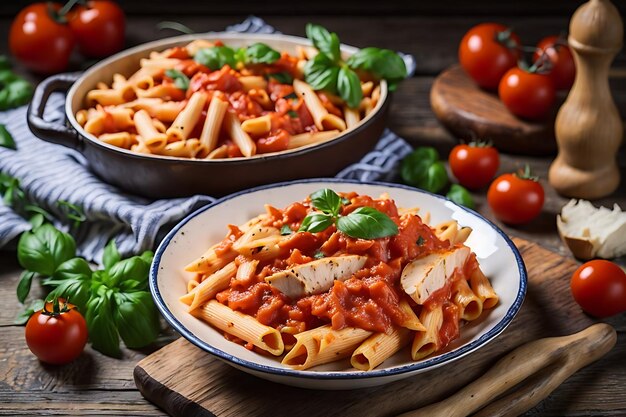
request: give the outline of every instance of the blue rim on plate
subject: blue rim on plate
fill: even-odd
[[[527,272],[519,250],[505,233],[493,223],[475,211],[453,203],[457,207],[477,217],[485,222],[503,238],[514,254],[520,276],[520,287],[514,302],[505,315],[492,329],[477,339],[452,351],[444,353],[422,361],[388,369],[364,371],[324,371],[320,372],[312,371],[300,371],[263,365],[239,358],[214,347],[199,338],[182,324],[168,309],[157,285],[157,276],[162,256],[174,236],[186,223],[208,209],[239,196],[270,188],[278,188],[295,184],[322,182],[331,183],[347,183],[380,186],[403,189],[429,195],[447,202],[452,202],[445,197],[406,185],[383,182],[366,182],[346,179],[328,178],[314,178],[309,179],[290,181],[256,187],[225,196],[206,206],[200,208],[187,216],[176,225],[166,236],[157,248],[150,270],[149,282],[152,295],[157,307],[170,325],[190,342],[217,357],[237,365],[259,372],[301,378],[333,380],[340,379],[374,378],[390,376],[438,366],[472,352],[490,341],[503,332],[517,314],[523,302],[527,287]]]

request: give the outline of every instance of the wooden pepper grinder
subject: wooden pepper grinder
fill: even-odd
[[[608,81],[608,75],[611,62],[622,46],[623,36],[623,25],[618,11],[609,0],[590,0],[578,8],[571,19],[568,42],[575,58],[577,74],[574,84],[556,119],[555,131],[559,152],[549,171],[549,182],[561,195],[579,198],[594,199],[609,195],[619,186],[620,176],[616,160],[616,154],[622,140],[623,130],[621,119],[610,92]]]

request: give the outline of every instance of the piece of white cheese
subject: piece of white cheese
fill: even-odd
[[[364,266],[367,256],[351,255],[347,256],[341,256],[324,258],[294,267],[277,273],[265,278],[265,281],[276,288],[290,298],[295,299],[309,295],[318,294],[329,290],[335,280],[339,280],[343,281],[347,279]]]
[[[561,213],[557,218],[557,228],[562,239],[576,257],[582,259],[590,259],[595,257],[612,258],[626,254],[626,212],[621,211],[619,206],[615,204],[612,211],[605,207],[596,208],[589,201],[572,199],[562,209]]]
[[[470,254],[470,249],[464,245],[458,247],[454,247],[447,251],[431,254],[413,261],[404,267],[401,277],[401,285],[405,292],[417,303],[421,305],[435,292],[445,286],[446,282],[450,279],[457,268],[463,268]]]

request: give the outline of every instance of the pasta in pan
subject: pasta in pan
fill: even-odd
[[[86,95],[86,107],[76,112],[76,120],[86,131],[105,143],[139,153],[197,159],[220,159],[238,157],[252,157],[256,155],[285,151],[321,143],[337,137],[344,131],[358,125],[380,102],[380,85],[370,80],[360,80],[363,98],[357,107],[351,108],[339,97],[328,91],[315,90],[304,80],[303,69],[314,58],[317,51],[313,48],[303,49],[296,55],[275,51],[265,44],[258,43],[247,47],[270,51],[260,57],[261,63],[231,56],[224,52],[228,48],[219,41],[196,40],[186,45],[152,53],[139,61],[137,71],[127,77],[117,73],[110,84],[100,83]]]
[[[365,371],[373,369],[398,352],[403,351],[417,361],[443,350],[460,335],[462,324],[477,319],[498,304],[498,297],[488,279],[481,270],[476,257],[464,243],[472,230],[450,221],[430,227],[418,214],[420,209],[398,209],[388,194],[378,198],[352,193],[335,194],[332,190],[320,190],[304,200],[280,209],[266,204],[266,212],[239,226],[229,225],[226,237],[187,265],[186,271],[195,274],[187,284],[188,293],[180,298],[191,314],[222,331],[227,339],[258,352],[280,357],[283,365],[302,370],[348,357],[354,368]],[[380,223],[390,222],[392,232],[380,237],[355,237],[345,224],[356,220],[355,215],[366,213]],[[337,204],[334,209],[318,202],[318,193],[324,193]],[[360,224],[360,233],[369,226]]]

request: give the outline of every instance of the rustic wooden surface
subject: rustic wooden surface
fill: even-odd
[[[430,94],[430,101],[433,112],[441,123],[457,137],[466,138],[485,138],[492,142],[495,147],[502,151],[522,155],[554,155],[557,149],[556,140],[554,134],[554,122],[559,103],[555,104],[552,112],[544,121],[532,122],[522,120],[513,115],[499,99],[496,92],[489,92],[481,89],[459,65],[453,65],[437,76],[432,86]]]
[[[577,332],[593,323],[583,314],[571,297],[569,290],[569,279],[577,263],[519,238],[515,242],[524,257],[529,277],[528,296],[520,312],[505,332],[486,347],[457,361],[454,366],[448,366],[384,386],[361,390],[335,392],[315,391],[316,408],[306,407],[312,391],[287,387],[246,376],[182,339],[176,341],[141,361],[135,370],[135,378],[142,393],[175,417],[183,417],[189,409],[200,407],[218,417],[242,416],[269,416],[275,413],[275,404],[266,400],[281,391],[280,409],[283,414],[296,417],[335,416],[346,415],[348,410],[351,415],[368,416],[392,416],[442,399],[478,377],[502,355],[521,344],[541,337],[556,336]],[[588,377],[602,378],[592,366],[575,377],[580,379],[586,372]],[[626,349],[623,344],[610,354],[616,354]],[[626,413],[626,403],[617,410]],[[626,363],[620,365],[626,372]]]
[[[456,140],[438,124],[429,106],[429,92],[435,76],[443,69],[455,63],[457,43],[468,28],[480,22],[494,20],[513,25],[527,43],[533,44],[544,36],[566,30],[569,16],[578,2],[559,0],[554,2],[536,1],[522,8],[517,2],[498,2],[496,9],[483,8],[481,12],[472,12],[468,2],[459,3],[459,8],[446,8],[438,2],[412,2],[419,5],[405,13],[399,8],[392,13],[386,8],[381,8],[386,14],[374,10],[369,16],[336,16],[323,11],[292,16],[263,16],[266,21],[285,33],[303,35],[305,22],[314,21],[338,32],[343,42],[359,46],[373,45],[401,50],[416,55],[418,65],[416,76],[406,81],[395,95],[389,122],[392,129],[415,145],[435,145],[445,156]],[[167,332],[156,346],[143,352],[125,350],[123,360],[110,359],[88,348],[78,361],[65,367],[42,366],[28,351],[23,338],[23,328],[13,325],[13,320],[20,308],[14,296],[20,270],[13,251],[0,252],[0,301],[4,307],[0,312],[0,415],[73,415],[162,416],[163,412],[140,396],[132,379],[133,367],[146,355],[176,338],[172,332]],[[611,319],[619,333],[618,345],[606,358],[575,375],[529,414],[547,416],[626,415],[624,352],[626,348],[626,316]],[[127,7],[142,11],[142,4],[157,4],[150,15],[128,17],[128,46],[151,40],[173,35],[173,31],[157,31],[155,24],[164,20],[177,20],[197,31],[221,30],[227,25],[243,20],[246,15],[221,6],[221,13],[199,12],[181,1],[179,15],[173,15],[157,1],[137,0]],[[546,191],[546,203],[541,216],[529,225],[513,229],[500,225],[507,233],[536,242],[565,256],[570,256],[556,234],[555,216],[567,200],[558,196],[545,182],[550,158],[502,155],[500,172],[515,170],[528,162],[541,177]],[[618,56],[612,74],[611,87],[622,116],[626,116],[626,54],[623,50]],[[600,200],[598,204],[611,205],[616,202],[626,209],[626,187],[624,183],[613,196]],[[483,190],[474,194],[478,211],[493,221]],[[18,8],[20,2],[0,2],[0,16]],[[0,35],[6,41],[11,17],[0,17]],[[626,149],[622,147],[619,158],[622,177],[626,179]],[[554,325],[551,317],[547,314],[544,319],[558,334],[565,331]],[[253,383],[259,380],[236,373],[243,383]],[[341,10],[355,10],[353,2],[347,1]],[[546,16],[536,12],[536,5],[543,5]],[[0,53],[6,53],[7,44],[0,43]],[[452,17],[442,17],[444,11]],[[188,12],[195,15],[181,15]]]

